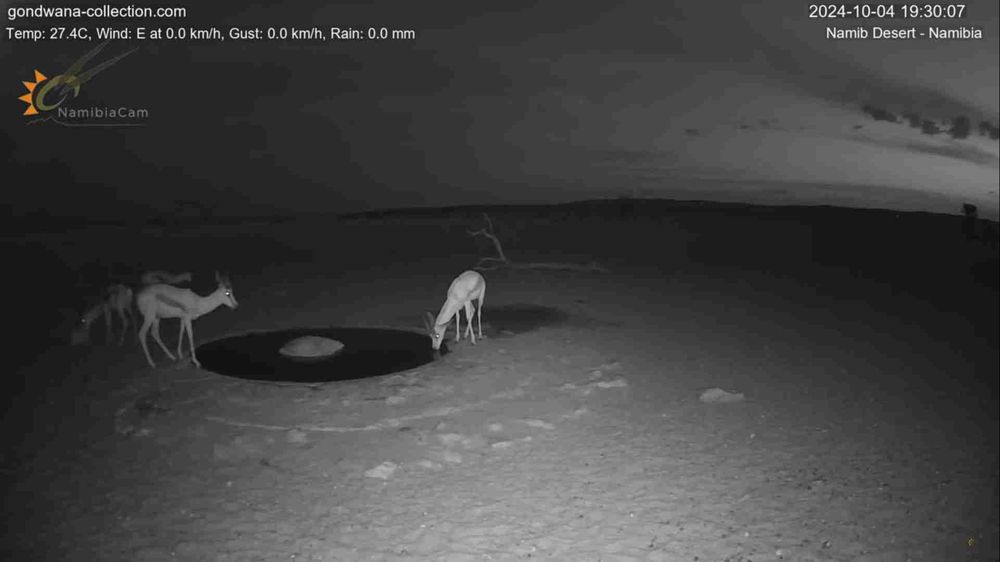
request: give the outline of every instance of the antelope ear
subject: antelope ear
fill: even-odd
[[[428,333],[433,333],[434,326],[435,320],[434,316],[429,312],[425,312],[422,318]]]

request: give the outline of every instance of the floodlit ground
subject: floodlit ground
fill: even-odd
[[[996,251],[963,240],[958,219],[843,212],[812,219],[708,209],[649,217],[623,216],[560,217],[494,212],[493,218],[511,260],[603,263],[610,273],[508,270],[486,271],[485,340],[473,347],[464,341],[439,361],[397,375],[320,385],[269,384],[223,377],[180,363],[149,369],[137,345],[71,348],[54,341],[21,349],[38,353],[13,374],[4,422],[5,558],[23,560],[562,560],[889,561],[996,560],[998,556],[997,290],[972,264],[996,268]],[[20,243],[52,285],[21,284],[54,293],[59,271],[86,271],[98,248],[128,268],[194,269],[199,293],[211,291],[213,267],[230,271],[240,309],[220,309],[194,323],[200,342],[242,331],[320,325],[421,327],[420,312],[439,308],[450,279],[492,249],[465,233],[482,221],[473,215],[233,226],[135,234],[93,230],[76,237],[49,235]],[[491,306],[539,304],[567,312],[564,321],[512,335],[491,323]],[[745,395],[739,403],[704,403],[699,395],[714,386]],[[172,343],[176,328],[165,322],[164,335]]]

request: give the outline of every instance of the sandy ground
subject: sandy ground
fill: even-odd
[[[607,274],[487,271],[488,292],[483,315],[487,338],[474,346],[464,342],[439,361],[396,375],[319,385],[270,384],[220,377],[182,362],[149,369],[138,346],[55,347],[26,370],[36,378],[5,414],[5,560],[438,560],[893,561],[998,560],[996,335],[982,333],[962,312],[936,306],[875,281],[831,273],[818,282],[732,269],[622,267]],[[316,325],[390,326],[417,330],[422,310],[439,307],[448,282],[470,259],[460,256],[421,264],[398,258],[324,273],[314,265],[285,265],[233,274],[240,309],[216,311],[195,324],[198,341],[247,330]],[[490,307],[520,303],[547,305],[570,313],[567,321],[524,333],[504,334],[490,323]],[[698,397],[712,386],[745,394],[743,402],[708,404]],[[984,306],[996,306],[996,293],[983,289]]]

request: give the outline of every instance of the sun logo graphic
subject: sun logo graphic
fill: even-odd
[[[68,101],[78,98],[82,87],[96,75],[136,50],[136,48],[107,60],[86,70],[84,68],[109,42],[105,41],[78,59],[64,72],[50,78],[35,68],[33,81],[21,81],[28,92],[17,98],[29,105],[22,114],[27,117],[38,116],[33,122],[51,120],[59,124],[70,126],[132,126],[137,124],[126,120],[148,117],[148,111],[122,107],[68,107]]]
[[[36,69],[34,73],[34,81],[22,81],[28,92],[17,99],[29,104],[22,115],[33,116],[56,109],[63,103],[68,95],[68,91],[72,91],[75,98],[79,94],[81,82],[76,76],[63,74],[50,79],[46,77],[43,73]],[[51,93],[55,94],[56,101],[49,103]]]
[[[39,71],[35,69],[34,74],[35,81],[33,82],[26,81],[22,82],[27,89],[27,93],[18,98],[18,99],[27,103],[29,107],[24,111],[23,115],[28,116],[33,115],[37,115],[39,112],[34,103],[34,99],[33,94],[39,83],[44,82],[47,78]]]

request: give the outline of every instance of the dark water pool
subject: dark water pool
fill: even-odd
[[[357,379],[388,374],[415,368],[430,362],[436,358],[427,335],[417,332],[402,330],[367,328],[331,327],[293,329],[236,335],[206,343],[198,347],[197,356],[204,369],[220,374],[243,379],[310,383]],[[532,304],[513,304],[484,309],[483,331],[486,338],[503,338],[532,331],[541,327],[566,322],[570,316],[560,309]],[[304,336],[315,336],[337,340],[345,347],[332,356],[322,358],[290,358],[278,352],[289,341]],[[448,353],[448,344],[454,340],[453,323],[441,348],[441,356]]]
[[[388,329],[331,327],[327,328],[305,328],[243,334],[208,342],[198,347],[197,354],[202,368],[220,374],[243,379],[309,383],[356,379],[382,375],[414,368],[433,361],[435,357],[427,335],[409,331]],[[278,352],[290,340],[309,335],[333,339],[344,344],[344,348],[330,357],[301,359],[288,357]],[[448,352],[443,344],[442,354]]]

